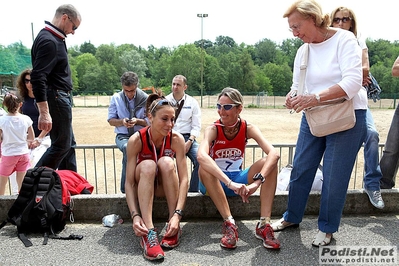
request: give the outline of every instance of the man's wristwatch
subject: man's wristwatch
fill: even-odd
[[[183,211],[179,209],[178,209],[173,212],[177,214],[182,217],[183,217]]]
[[[264,183],[265,181],[265,179],[261,173],[256,173],[253,178],[254,181],[259,180],[261,180],[261,183]]]

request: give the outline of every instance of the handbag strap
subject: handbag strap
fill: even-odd
[[[306,74],[307,67],[308,61],[309,48],[309,44],[307,43],[304,44],[305,48],[304,48],[305,50],[303,56],[302,54],[300,69],[300,76],[298,90],[297,94],[300,95],[302,95],[304,91],[304,86]]]
[[[307,67],[308,63],[309,49],[309,44],[307,43],[305,43],[305,50],[303,56],[302,54],[300,69],[300,77],[299,82],[297,95],[302,95],[304,92],[304,86],[306,74]],[[346,100],[345,98],[337,98],[339,99],[335,99],[327,101],[326,101],[318,105],[327,105],[340,103]]]

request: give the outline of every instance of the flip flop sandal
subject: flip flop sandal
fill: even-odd
[[[284,218],[281,218],[280,220],[271,224],[271,226],[274,232],[281,231],[287,228],[288,227],[297,227],[300,225],[298,224],[290,223],[285,221],[284,222]],[[285,222],[285,224],[283,223]]]
[[[316,247],[329,245],[331,241],[333,236],[332,234],[328,234],[323,232],[319,230],[314,239],[312,243],[312,245]]]

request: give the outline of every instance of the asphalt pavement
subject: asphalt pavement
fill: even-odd
[[[306,216],[298,228],[288,228],[284,231],[274,233],[281,243],[281,250],[267,250],[262,245],[262,241],[255,238],[254,233],[257,220],[236,220],[239,230],[239,241],[236,250],[228,250],[221,248],[219,244],[221,233],[222,220],[182,221],[182,227],[183,233],[180,246],[172,250],[166,251],[164,261],[151,262],[143,258],[139,240],[132,231],[131,220],[127,220],[122,224],[111,228],[102,226],[101,221],[88,223],[69,223],[64,231],[59,235],[79,234],[85,237],[81,240],[60,240],[50,239],[47,245],[42,245],[42,235],[28,235],[34,245],[26,248],[17,236],[15,226],[9,224],[0,230],[0,265],[58,265],[152,265],[156,264],[165,265],[182,265],[186,266],[209,265],[319,265],[319,249],[311,246],[312,240],[317,231],[317,218],[313,216]],[[335,233],[330,246],[358,247],[363,246],[373,247],[388,246],[399,247],[399,215],[389,214],[374,216],[343,216],[339,232]],[[160,230],[164,227],[164,222],[158,221],[154,224]],[[337,265],[355,265],[353,263]],[[273,217],[275,221],[281,217]],[[366,263],[356,264],[357,265],[366,265]],[[399,265],[396,263],[388,265]]]

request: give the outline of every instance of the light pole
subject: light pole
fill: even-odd
[[[204,51],[203,46],[204,42],[203,37],[203,18],[209,17],[208,16],[208,14],[197,14],[197,17],[201,18],[201,109],[203,106],[203,93],[204,85],[203,81],[204,69]]]

